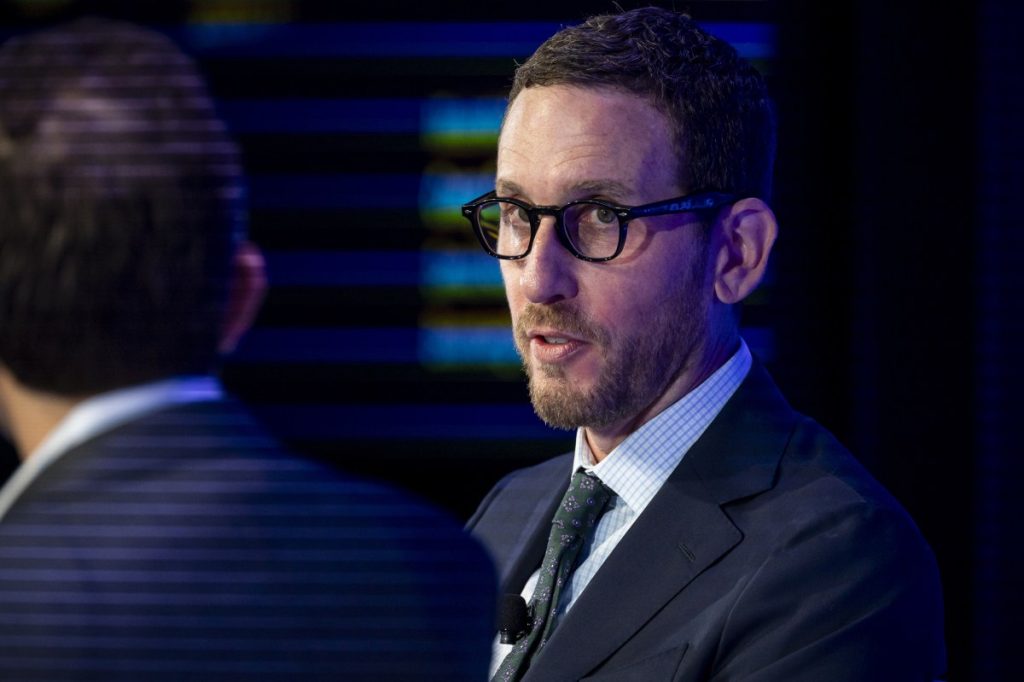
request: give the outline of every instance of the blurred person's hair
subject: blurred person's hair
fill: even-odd
[[[234,248],[243,228],[242,181],[237,147],[227,136],[194,63],[164,36],[135,26],[98,19],[84,20],[10,40],[0,48],[0,363],[27,387],[65,395],[84,395],[174,375],[209,371],[215,361]]]

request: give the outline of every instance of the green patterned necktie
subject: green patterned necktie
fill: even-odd
[[[574,568],[581,549],[592,535],[598,520],[613,494],[599,479],[580,470],[573,475],[569,487],[553,517],[550,535],[531,602],[533,620],[529,634],[516,644],[497,669],[491,682],[515,682],[524,675],[533,658],[550,637],[553,611],[557,606],[562,589]]]

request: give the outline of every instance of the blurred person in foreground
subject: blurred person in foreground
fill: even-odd
[[[24,461],[0,492],[0,678],[60,680],[307,679],[354,680],[479,680],[486,672],[493,615],[493,573],[482,549],[445,515],[381,485],[350,477],[287,452],[261,430],[211,375],[219,354],[230,350],[252,320],[264,288],[262,257],[243,235],[244,210],[238,150],[226,134],[193,63],[164,37],[131,25],[88,19],[11,40],[0,49],[0,417]]]
[[[507,597],[492,665],[494,679],[560,682],[571,680],[930,681],[945,671],[941,590],[933,555],[906,512],[823,427],[792,409],[740,336],[738,307],[763,278],[778,227],[768,202],[776,133],[763,78],[729,46],[683,15],[651,7],[592,19],[550,37],[517,71],[499,136],[495,189],[462,207],[486,251],[499,258],[517,347],[524,364],[534,409],[548,425],[577,430],[576,451],[505,477],[487,496],[468,526],[493,552]]]

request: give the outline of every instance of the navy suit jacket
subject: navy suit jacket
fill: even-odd
[[[0,679],[7,680],[481,680],[486,673],[493,625],[493,570],[484,552],[452,519],[390,488],[348,476],[289,453],[265,435],[236,403],[196,403],[162,410],[100,435],[64,454],[25,491],[0,524]]]
[[[941,590],[933,556],[908,515],[828,432],[790,408],[757,362],[745,381],[689,452],[564,617],[524,678],[527,682],[707,680],[850,682],[932,680],[945,671]],[[505,593],[518,593],[542,559],[553,511],[569,483],[572,456],[563,456],[504,478],[485,499],[468,525],[496,559]]]

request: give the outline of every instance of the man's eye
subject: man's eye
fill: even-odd
[[[581,214],[580,220],[580,224],[592,228],[604,228],[616,225],[618,219],[616,213],[611,209],[597,205],[589,205],[584,213]]]
[[[502,207],[502,222],[508,225],[524,225],[529,223],[529,215],[525,209],[514,204],[504,204]]]

